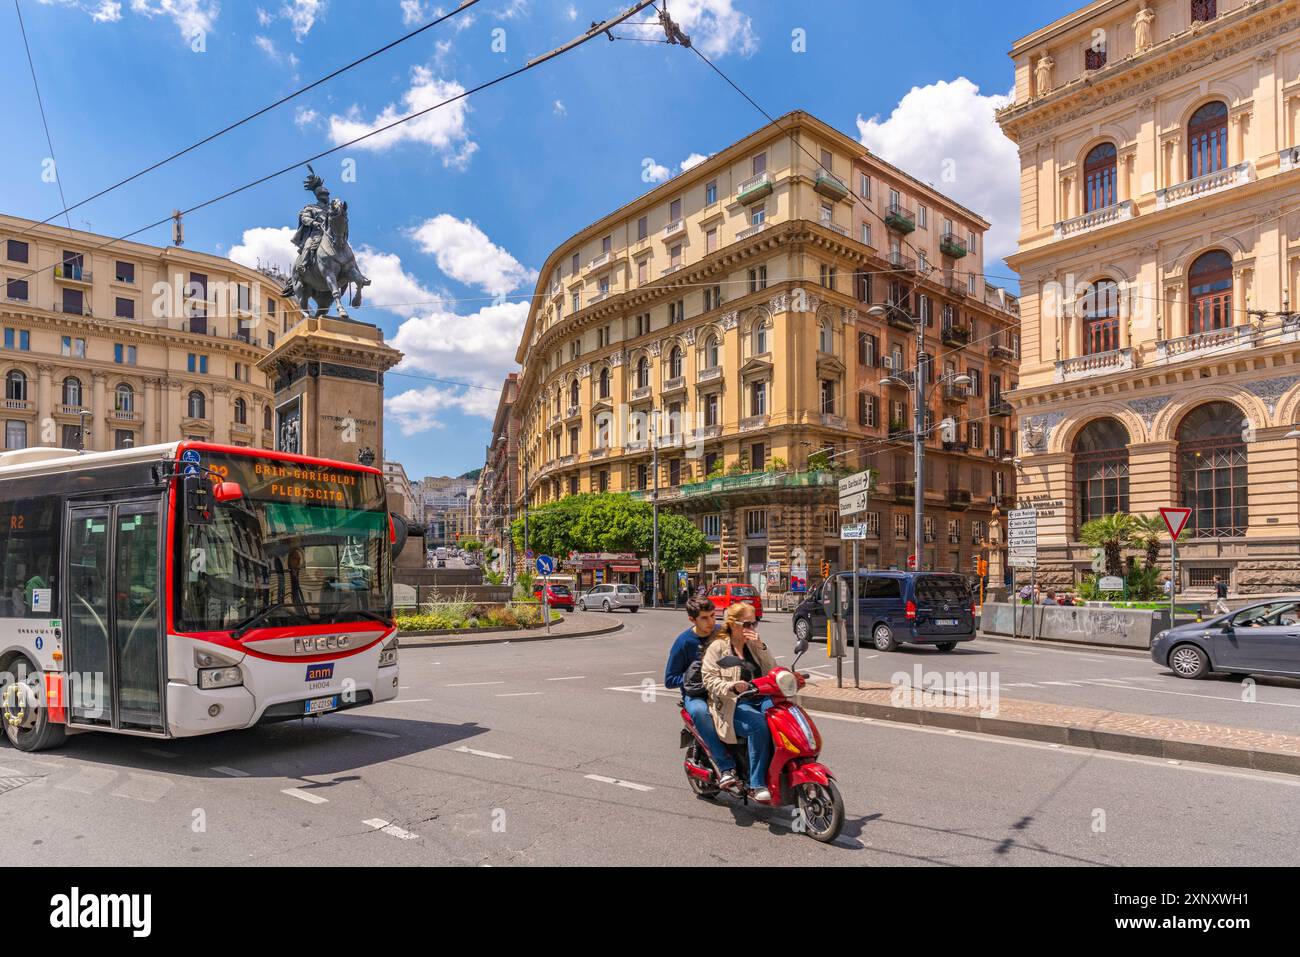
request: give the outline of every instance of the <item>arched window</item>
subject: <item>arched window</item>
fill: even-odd
[[[684,374],[683,369],[683,352],[680,346],[675,345],[670,352],[668,367],[669,377],[671,379],[679,378]]]
[[[570,383],[569,396],[569,405],[572,407],[578,407],[580,399],[580,389],[578,380],[576,378]]]
[[[1119,335],[1119,286],[1114,280],[1102,279],[1089,285],[1081,301],[1083,328],[1083,349],[1085,354],[1103,353],[1120,348]]]
[[[19,370],[12,370],[6,375],[5,386],[5,396],[6,400],[23,401],[27,400],[27,376]]]
[[[1129,466],[1128,447],[1131,438],[1124,425],[1114,418],[1103,418],[1091,422],[1080,431],[1073,442],[1074,464],[1074,477],[1077,507],[1076,516],[1079,528],[1087,522],[1107,515],[1129,511]]]
[[[1189,270],[1189,334],[1198,334],[1232,326],[1232,296],[1233,270],[1231,256],[1223,250],[1215,250],[1203,254],[1195,260]]]
[[[82,403],[82,383],[77,377],[69,376],[63,380],[62,387],[62,404],[66,406],[75,407],[80,407]]]
[[[611,394],[610,377],[610,372],[608,368],[601,368],[598,378],[598,394],[600,399],[609,399]]]
[[[1191,5],[1191,18],[1192,22],[1209,22],[1217,17],[1217,0],[1192,0]]]
[[[710,335],[706,340],[704,349],[705,367],[711,369],[720,366],[720,349],[718,339],[716,335]]]
[[[196,419],[206,419],[206,402],[204,394],[201,391],[195,390],[188,394],[187,411],[188,417]]]
[[[247,425],[247,404],[243,398],[237,398],[234,403],[234,420],[236,424]]]
[[[115,394],[115,410],[121,412],[134,412],[134,390],[129,384],[121,383],[116,387]]]
[[[1228,108],[1225,103],[1216,101],[1204,105],[1193,114],[1188,123],[1188,178],[1193,179],[1228,167],[1228,141],[1227,136]]]
[[[1100,144],[1090,151],[1085,160],[1084,171],[1084,210],[1089,213],[1116,204],[1117,151],[1114,144],[1108,142]]]
[[[819,335],[818,346],[820,353],[829,354],[833,353],[832,338],[830,323],[824,320],[819,324]]]
[[[636,388],[645,388],[649,386],[650,382],[650,365],[647,357],[643,356],[638,360],[636,368]]]
[[[263,428],[269,432],[272,428],[272,408],[268,405],[264,407],[263,418]]]
[[[753,326],[753,354],[760,355],[768,352],[768,329],[765,321],[760,320]]]
[[[1184,418],[1177,431],[1180,491],[1180,505],[1192,509],[1186,534],[1190,537],[1243,537],[1246,533],[1248,522],[1246,445],[1242,435],[1248,423],[1239,408],[1229,402],[1212,402],[1197,407]]]
[[[553,396],[554,413],[558,416],[561,410],[561,391],[557,386]]]

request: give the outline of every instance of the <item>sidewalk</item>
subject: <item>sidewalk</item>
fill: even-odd
[[[897,700],[894,686],[878,682],[864,682],[861,688],[837,688],[832,681],[810,684],[798,695],[799,703],[812,710],[947,729],[954,729],[1183,761],[1190,761],[1300,775],[1300,735],[1000,697],[991,709],[983,709],[980,704],[950,692],[925,692],[926,704]],[[918,688],[901,690],[915,700],[924,690]]]
[[[399,634],[399,647],[403,649],[453,646],[596,637],[614,633],[624,629],[623,614],[603,614],[576,611],[568,614],[560,621],[552,624],[549,635],[544,626],[526,629],[492,630],[483,629],[467,630],[454,634],[433,635],[416,632]]]

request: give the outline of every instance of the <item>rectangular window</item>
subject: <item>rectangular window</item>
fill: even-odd
[[[132,430],[116,429],[114,437],[114,448],[118,450],[134,448],[135,444],[135,434]]]
[[[645,285],[649,280],[649,258],[642,259],[637,262],[637,279],[638,285]]]
[[[602,254],[607,254],[611,252],[612,248],[612,236],[607,236],[602,239]]]
[[[873,246],[872,233],[871,225],[868,223],[863,223],[861,227],[861,241],[864,245]]]
[[[860,198],[866,201],[871,201],[872,185],[872,179],[870,175],[865,173],[860,173],[859,194]]]
[[[765,204],[760,204],[753,207],[750,212],[750,224],[754,226],[760,225],[765,222],[766,214],[766,208]]]
[[[721,538],[721,515],[717,514],[702,515],[701,525],[701,529],[706,539],[715,540]]]
[[[767,410],[767,386],[766,382],[757,382],[752,384],[751,389],[751,405],[750,412],[751,416],[758,416],[765,415]]]
[[[705,201],[706,205],[711,205],[717,202],[717,181],[715,180],[706,184],[705,191]]]
[[[573,292],[571,298],[572,311],[575,313],[580,311],[580,292]]]
[[[682,265],[682,244],[674,244],[670,249],[670,266],[675,267]]]
[[[764,290],[767,285],[767,271],[765,265],[748,270],[749,290],[751,293]]]
[[[765,537],[767,533],[767,511],[762,509],[753,509],[745,511],[745,529],[747,537]]]
[[[642,240],[646,239],[648,235],[648,217],[643,216],[638,219],[637,226],[637,239]]]
[[[10,420],[6,422],[5,437],[5,448],[10,451],[27,448],[27,422],[19,420]]]
[[[718,247],[718,229],[716,227],[708,229],[705,234],[706,244],[706,253],[710,253],[716,251]]]
[[[7,241],[7,249],[6,253],[7,259],[14,262],[29,263],[29,247],[28,243],[11,239]]]
[[[576,252],[572,254],[571,261],[571,272],[575,275],[579,272],[580,266],[580,252]]]
[[[706,312],[719,308],[722,304],[722,287],[719,285],[707,287],[703,290],[704,310]]]
[[[906,541],[910,539],[912,516],[902,513],[896,513],[894,516],[894,536],[897,541]]]
[[[674,458],[668,462],[668,478],[669,486],[674,488],[681,485],[682,472],[681,468],[682,464],[682,459]]]
[[[858,335],[858,361],[861,366],[876,367],[879,348],[878,336],[861,332]]]
[[[135,319],[135,305],[134,300],[127,298],[119,297],[115,297],[115,318],[131,320]]]
[[[703,414],[705,427],[712,427],[719,425],[719,397],[717,393],[710,393],[703,398]]]
[[[760,153],[752,158],[752,171],[751,175],[756,176],[766,172],[766,153]]]
[[[766,447],[765,443],[754,443],[751,447],[751,470],[756,472],[765,470],[767,464]]]
[[[685,305],[685,300],[679,300],[669,304],[669,324],[674,324],[684,321],[685,317],[684,309]]]
[[[682,209],[682,200],[679,198],[670,201],[669,220],[670,224],[676,222],[681,219]]]
[[[923,229],[928,229],[928,207],[922,204],[919,204],[917,212],[917,227]]]
[[[29,298],[29,288],[27,280],[11,279],[6,281],[6,298],[17,301],[26,302]]]

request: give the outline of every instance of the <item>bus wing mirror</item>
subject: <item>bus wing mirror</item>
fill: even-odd
[[[215,500],[220,503],[224,503],[237,500],[243,497],[242,487],[238,483],[226,481],[224,481],[215,485],[213,493]]]

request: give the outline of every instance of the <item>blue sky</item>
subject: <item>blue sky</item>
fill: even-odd
[[[764,119],[691,53],[663,44],[601,39],[540,68],[315,164],[335,194],[349,201],[352,240],[374,285],[359,317],[379,325],[408,358],[386,381],[386,451],[414,476],[461,473],[481,465],[500,379],[510,368],[537,267],[569,235],[652,186],[641,179],[646,159],[663,175],[675,174],[692,155],[709,154],[762,125]],[[708,55],[773,115],[805,108],[985,215],[994,223],[989,249],[1011,252],[1017,214],[1015,152],[992,123],[992,109],[1012,86],[1010,42],[1080,5],[1076,0],[1005,0],[997,4],[763,0],[669,0],[669,10]],[[73,203],[432,18],[440,7],[424,0],[21,0],[64,192]],[[74,226],[117,236],[244,183],[521,65],[624,6],[620,0],[481,0],[472,9],[158,171],[70,213]],[[48,151],[13,8],[0,8],[0,70],[6,94],[6,148],[0,152],[1,210],[41,220],[61,208],[56,187],[40,176]],[[186,224],[187,246],[252,262],[282,260],[296,210],[309,198],[296,171],[190,216]],[[995,259],[986,266],[994,282],[1015,286],[1007,267]],[[165,245],[169,233],[162,228],[135,238]],[[955,179],[942,181],[942,162],[955,159]],[[619,34],[650,36],[653,32],[625,26]],[[343,181],[346,160],[356,181]]]

